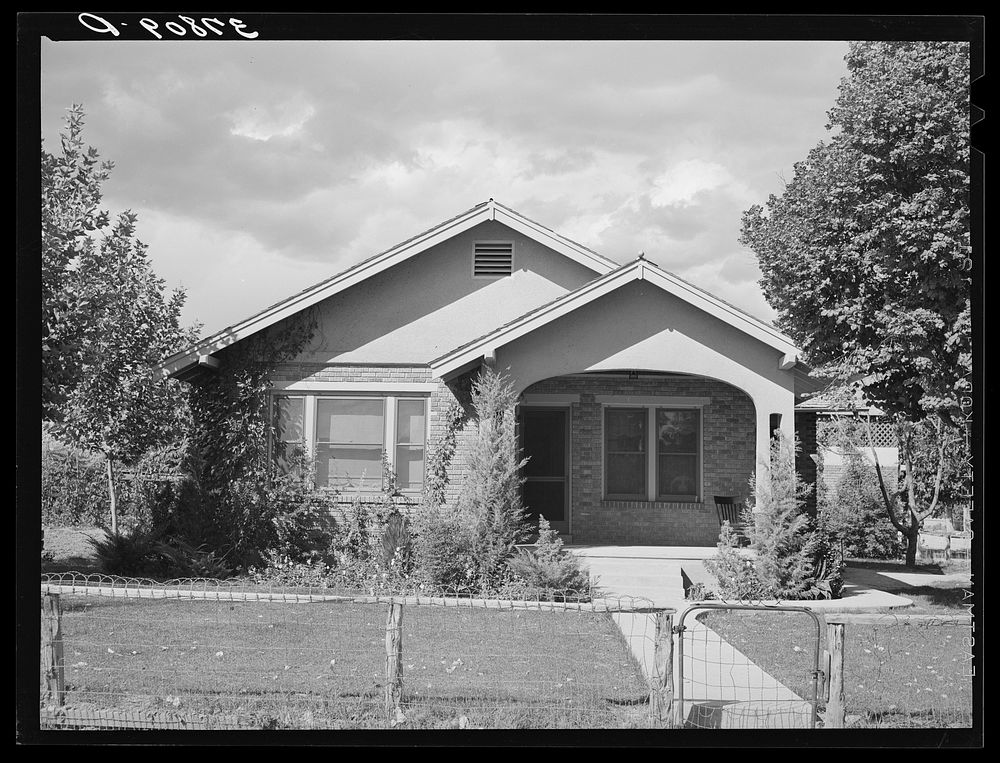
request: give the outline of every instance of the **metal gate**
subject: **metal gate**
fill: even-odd
[[[824,675],[820,669],[820,620],[806,607],[715,603],[700,603],[687,608],[677,620],[677,686],[674,709],[676,722],[686,728],[816,728],[817,705]]]

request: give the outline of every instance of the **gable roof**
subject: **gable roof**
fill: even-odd
[[[618,267],[618,263],[560,235],[511,209],[495,202],[492,198],[464,212],[359,263],[351,268],[268,307],[252,316],[199,341],[190,347],[168,358],[155,369],[160,375],[186,378],[200,367],[217,365],[212,354],[324,300],[483,222],[495,220],[592,270],[598,274],[605,274]]]
[[[496,349],[582,307],[623,286],[638,280],[646,281],[783,353],[779,364],[782,369],[791,369],[798,363],[801,352],[791,339],[766,322],[762,321],[660,268],[640,255],[637,259],[589,282],[583,286],[529,312],[483,336],[431,361],[430,366],[436,376],[446,376],[462,370],[480,358],[494,353]]]

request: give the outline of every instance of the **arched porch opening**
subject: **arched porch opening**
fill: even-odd
[[[533,514],[543,514],[557,530],[577,543],[660,545],[714,545],[720,533],[714,497],[721,494],[747,499],[757,456],[758,412],[751,395],[727,382],[702,375],[645,369],[610,369],[601,371],[565,374],[532,382],[523,387],[518,411],[522,446],[529,460],[524,488],[525,503]]]

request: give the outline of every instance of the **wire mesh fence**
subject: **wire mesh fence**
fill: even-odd
[[[519,599],[482,599],[406,590],[376,593],[343,589],[282,588],[214,580],[152,581],[68,574],[42,577],[41,727],[64,729],[137,729],[580,728],[645,728],[663,725],[655,702],[650,702],[656,634],[657,613],[647,600],[525,596]]]
[[[816,724],[818,689],[819,685],[820,631],[818,618],[804,608],[757,604],[720,604],[695,604],[678,617],[678,655],[679,665],[675,715],[677,726],[687,728],[731,728],[748,729],[813,728]]]
[[[973,724],[973,681],[972,650],[974,631],[971,616],[910,615],[902,614],[828,615],[824,648],[831,656],[830,674],[833,680],[826,698],[826,725],[856,728],[971,728]],[[842,668],[833,664],[839,651]]]

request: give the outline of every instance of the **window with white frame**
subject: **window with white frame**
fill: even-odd
[[[303,447],[313,460],[316,486],[334,488],[346,492],[377,492],[384,487],[382,458],[384,453],[390,468],[396,473],[399,490],[417,493],[423,489],[427,417],[427,398],[421,397],[319,394],[280,394],[273,397],[276,435],[275,454],[279,467],[287,470],[292,463],[290,452],[294,446]]]
[[[605,495],[607,499],[691,502],[700,500],[702,458],[701,435],[701,411],[700,407],[624,406],[607,405],[604,409],[604,473]]]
[[[657,446],[656,453],[656,474],[657,498],[661,500],[697,501],[700,491],[700,427],[701,411],[697,409],[674,409],[656,408],[655,413]]]
[[[647,433],[648,417],[646,408],[605,408],[605,480],[606,494],[610,498],[645,500],[647,496],[648,454],[648,438]]]
[[[273,452],[275,460],[280,470],[287,473],[298,467],[297,451],[301,451],[305,444],[304,401],[303,397],[281,396],[274,398],[273,410],[276,439]]]

